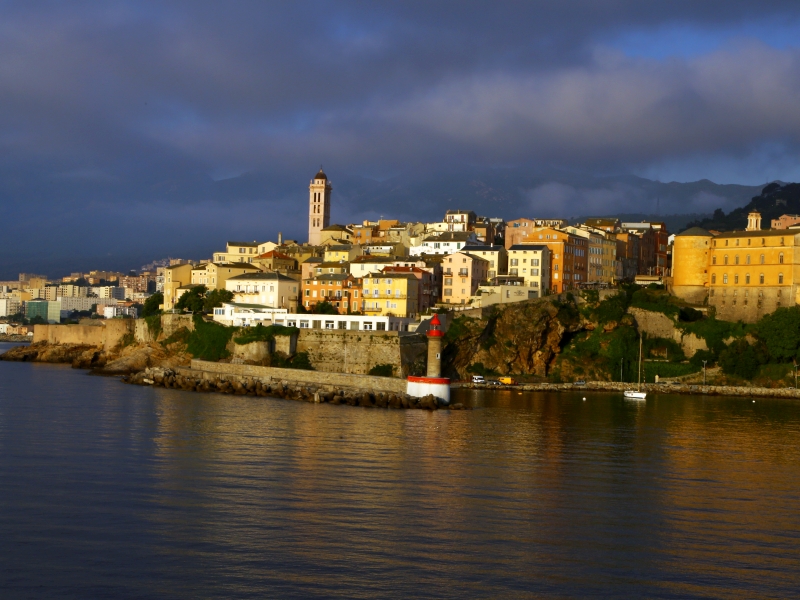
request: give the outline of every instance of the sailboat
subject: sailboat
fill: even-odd
[[[641,391],[642,356],[642,336],[640,332],[639,358],[638,365],[638,374],[637,387],[636,391],[630,390],[624,390],[624,397],[628,399],[642,400],[646,399],[646,392]]]

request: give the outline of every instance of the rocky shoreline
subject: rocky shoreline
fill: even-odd
[[[192,373],[190,369],[174,369],[148,368],[142,371],[121,378],[127,383],[139,385],[159,386],[171,389],[201,392],[213,392],[227,394],[282,398],[313,403],[324,403],[372,408],[415,409],[434,411],[439,409],[462,410],[466,408],[460,403],[449,405],[441,403],[434,395],[418,398],[403,394],[384,392],[372,392],[339,388],[327,389],[323,386],[303,385],[285,380],[279,381],[265,381],[259,378],[234,376],[226,377],[216,375],[212,378],[206,377],[201,373]]]
[[[24,343],[28,343],[32,341],[32,337],[27,335],[7,334],[0,334],[0,342]]]

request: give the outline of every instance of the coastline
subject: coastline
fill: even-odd
[[[7,334],[0,334],[0,342],[9,343],[26,343],[30,344],[32,341],[32,336],[25,335]]]
[[[800,399],[800,390],[791,388],[772,388],[741,386],[726,386],[660,383],[642,383],[641,389],[649,393],[679,394],[688,395],[706,395],[785,398]],[[566,383],[548,383],[505,385],[496,385],[476,384],[469,382],[456,382],[451,384],[451,388],[532,392],[577,392],[584,391],[618,393],[636,388],[636,384],[632,383],[588,381],[584,384]]]

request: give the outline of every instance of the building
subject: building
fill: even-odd
[[[385,275],[410,274],[417,278],[419,283],[417,292],[418,302],[416,314],[422,314],[427,312],[433,307],[439,299],[439,285],[434,275],[431,271],[415,266],[386,266],[382,272]]]
[[[176,302],[177,304],[178,297],[176,293],[178,289],[191,283],[191,278],[193,265],[187,263],[166,267],[164,270],[164,285],[163,294],[164,298],[163,309],[168,310],[174,309]]]
[[[723,320],[753,322],[783,306],[795,306],[798,302],[798,268],[800,264],[800,230],[789,229],[761,230],[761,215],[753,211],[748,217],[747,229],[714,235],[699,228],[693,228],[675,236],[674,261],[671,291],[677,296],[698,304],[707,302],[709,306],[714,307],[717,317]]]
[[[259,244],[255,241],[251,242],[235,241],[228,241],[226,244],[226,252],[215,252],[213,256],[213,262],[219,263],[228,262],[236,263],[237,262],[252,262],[254,258],[260,254],[259,249]]]
[[[235,305],[231,303],[225,303],[222,307],[214,309],[214,320],[227,325],[231,324],[237,326],[252,326],[260,323],[267,326],[272,324],[303,329],[317,329],[361,331],[407,331],[416,324],[414,319],[383,315],[372,315],[368,316],[358,315],[298,314],[264,307]]]
[[[363,312],[367,315],[394,316],[404,318],[415,318],[419,313],[420,299],[419,301],[420,280],[414,273],[406,272],[385,272],[378,274],[374,274],[362,280],[363,296]]]
[[[538,298],[543,294],[543,290],[530,287],[522,277],[501,276],[496,278],[489,284],[480,286],[472,300],[472,305],[478,307],[484,307],[496,304],[504,304],[525,301]]]
[[[275,272],[251,272],[230,277],[225,280],[225,289],[233,293],[235,303],[255,304],[273,308],[281,308],[295,313],[298,305],[300,283],[295,279],[283,274]]]
[[[476,236],[483,244],[494,245],[497,237],[497,229],[495,224],[492,220],[485,217],[478,217],[473,227],[473,230]]]
[[[136,319],[138,316],[138,311],[136,307],[132,306],[125,306],[117,305],[115,306],[105,306],[102,311],[102,313],[105,319],[122,318],[126,317]]]
[[[0,298],[0,317],[5,317],[17,314],[20,312],[21,304],[17,299],[13,298]]]
[[[61,318],[61,303],[57,301],[37,300],[32,300],[24,303],[25,317],[30,320],[39,317],[48,323],[55,324],[59,323]]]
[[[588,218],[584,223],[585,226],[604,231],[608,233],[616,233],[620,227],[620,223],[619,219],[613,218]]]
[[[332,187],[325,173],[321,168],[311,181],[309,187],[309,219],[308,242],[311,245],[320,245],[322,242],[322,230],[330,225],[330,213],[331,195]]]
[[[517,285],[521,281],[523,286],[536,292],[536,297],[540,297],[549,293],[551,289],[551,268],[552,262],[550,249],[546,245],[526,244],[521,244],[510,247],[509,258],[508,279],[494,278],[496,282],[492,286]]]
[[[442,264],[443,268],[442,302],[450,304],[467,304],[480,285],[488,281],[489,261],[474,255],[461,251],[445,257]]]
[[[447,224],[447,231],[470,231],[474,229],[474,226],[477,220],[477,216],[474,211],[456,210],[447,210],[443,221]]]
[[[489,262],[489,269],[487,279],[491,279],[499,275],[504,275],[508,273],[508,252],[503,246],[493,245],[468,245],[463,248],[463,252],[483,258]]]
[[[443,232],[425,237],[420,245],[416,246],[412,246],[409,250],[410,256],[418,256],[424,254],[431,254],[448,255],[458,251],[467,245],[480,245],[479,241],[473,232]]]
[[[296,271],[298,268],[297,260],[283,253],[276,250],[271,250],[255,257],[251,262],[259,267],[262,271]]]
[[[800,224],[800,215],[793,215],[785,214],[780,217],[771,221],[771,229],[787,229],[795,226]]]
[[[198,265],[191,269],[191,286],[204,285],[208,290],[221,289],[226,289],[225,282],[231,277],[247,273],[253,273],[261,270],[254,264],[240,262],[236,263],[216,263],[211,262]]]
[[[614,235],[617,241],[617,260],[621,266],[622,278],[628,281],[633,281],[636,276],[640,271],[640,258],[641,254],[640,249],[640,238],[637,234],[629,232],[619,232]]]
[[[381,273],[386,267],[395,266],[397,262],[395,258],[383,256],[371,256],[366,255],[355,258],[349,265],[350,273],[358,278],[362,278],[372,273]]]
[[[155,291],[155,278],[148,275],[139,275],[135,276],[124,276],[119,278],[118,286],[125,288],[132,293],[146,293]]]
[[[328,246],[325,250],[323,258],[325,263],[336,262],[349,262],[362,255],[363,251],[361,247],[353,244],[339,244]]]
[[[612,284],[617,277],[617,241],[613,234],[608,234],[603,230],[599,230],[585,226],[569,226],[563,229],[573,235],[584,238],[588,241],[587,254],[587,276],[586,283],[591,284]]]
[[[320,233],[320,245],[339,244],[349,244],[353,239],[353,231],[348,226],[337,224],[332,224],[322,229]]]
[[[526,237],[529,244],[544,245],[550,249],[550,290],[554,293],[561,293],[577,288],[587,281],[588,261],[588,240],[571,234],[565,231],[551,228],[539,228],[530,232]],[[512,274],[511,267],[509,265],[509,274]],[[509,256],[513,260],[513,251]]]
[[[91,288],[91,292],[98,298],[114,299],[121,300],[125,299],[125,288],[116,286],[99,286]]]
[[[58,286],[57,297],[87,297],[89,290],[89,288],[85,286],[80,286],[65,284]]]
[[[539,243],[533,239],[528,238],[534,235],[535,231],[542,228],[547,228],[556,229],[566,227],[568,222],[562,219],[530,219],[522,218],[516,220],[510,221],[506,224],[504,238],[505,247],[508,249],[514,245],[526,243]]]
[[[362,311],[361,294],[361,282],[349,274],[323,274],[303,281],[303,294],[302,299],[304,308],[310,312],[318,303],[328,302],[341,314],[346,314],[352,312],[358,312]]]

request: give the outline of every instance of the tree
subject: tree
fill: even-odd
[[[788,362],[800,358],[800,306],[779,308],[774,312],[763,317],[756,327],[757,335],[765,344],[770,356],[775,360],[781,362]]]
[[[142,309],[141,314],[142,317],[146,317],[156,315],[161,313],[161,309],[159,307],[164,301],[162,293],[158,292],[148,298],[145,302]]]
[[[193,287],[182,295],[176,304],[175,307],[180,310],[187,310],[193,313],[199,313],[203,312],[204,304],[204,297],[207,290],[206,286],[202,285],[193,286]]]
[[[338,311],[330,302],[324,301],[316,304],[313,308],[313,314],[327,314],[331,315],[334,314],[338,314]]]
[[[203,307],[206,312],[212,312],[215,307],[219,307],[224,303],[233,301],[234,294],[231,291],[223,289],[218,290],[212,290],[206,293],[204,301]]]
[[[29,324],[33,325],[40,324],[47,324],[47,320],[42,317],[38,315],[36,315],[30,319]]]
[[[719,360],[719,364],[724,373],[741,377],[748,380],[753,378],[757,373],[760,362],[760,357],[756,349],[743,339],[740,339],[733,342],[724,350],[720,353]]]

